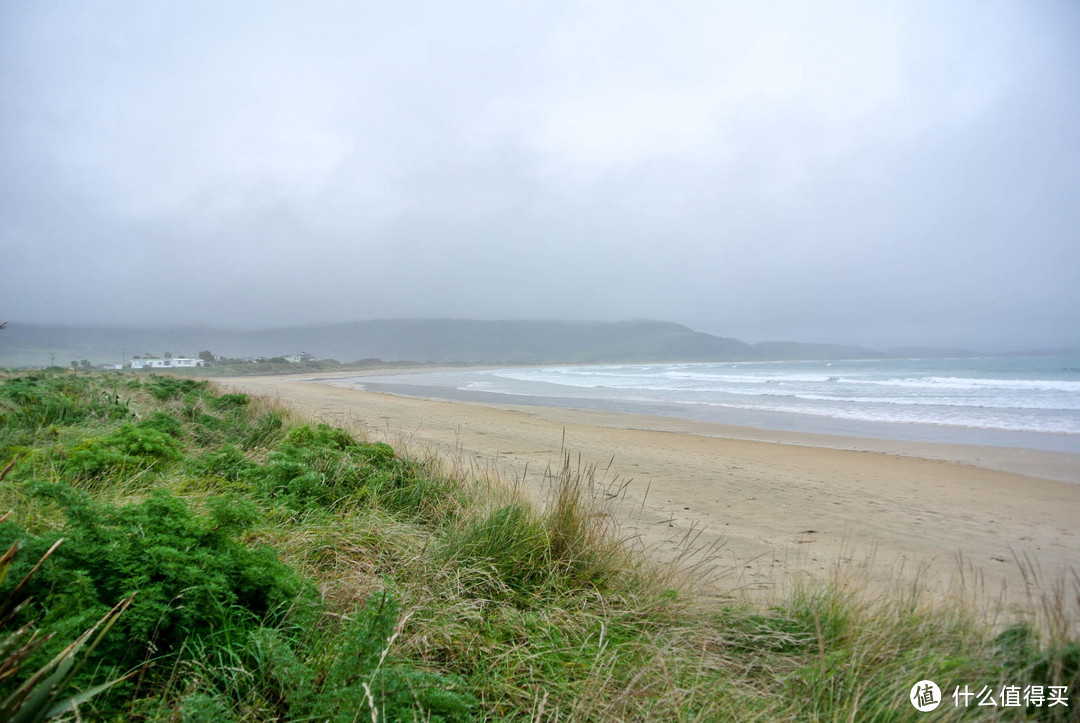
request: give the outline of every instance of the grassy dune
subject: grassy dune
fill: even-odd
[[[40,720],[48,713],[71,720],[222,721],[619,721],[826,720],[1077,719],[1080,646],[1074,626],[1078,593],[1075,580],[1034,592],[1028,615],[1007,621],[989,619],[965,596],[929,599],[916,584],[898,584],[894,595],[870,597],[854,580],[829,577],[777,595],[771,604],[722,602],[700,593],[695,570],[660,564],[631,551],[603,505],[615,492],[589,468],[567,464],[549,473],[547,500],[537,506],[514,487],[450,460],[416,456],[302,419],[267,400],[222,393],[207,382],[171,377],[42,372],[0,377],[0,462],[9,466],[0,487],[0,551],[14,549],[9,567],[0,563],[0,717]],[[973,692],[1010,685],[1066,686],[1069,705],[955,706],[951,691],[966,684]],[[934,714],[918,713],[907,699],[911,686],[922,678],[936,680],[946,699]]]

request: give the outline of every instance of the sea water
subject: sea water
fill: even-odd
[[[464,370],[354,380],[368,387],[386,385],[386,391],[409,393],[409,385],[425,387],[425,395],[664,414],[700,420],[783,429],[894,438],[1011,445],[1080,452],[1080,358],[1058,356],[933,359],[641,364],[517,367],[480,370]]]

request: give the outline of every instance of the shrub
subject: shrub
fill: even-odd
[[[137,424],[137,427],[141,429],[152,429],[167,435],[175,439],[179,439],[185,436],[183,425],[174,416],[163,411],[155,411],[148,417]]]
[[[183,397],[191,392],[203,392],[207,391],[207,384],[204,380],[180,379],[172,377],[163,377],[152,375],[144,387],[160,402]]]
[[[210,403],[213,408],[220,410],[229,410],[246,406],[249,402],[248,395],[241,393],[234,394],[224,394],[210,398]]]
[[[279,614],[298,597],[311,589],[267,548],[248,548],[234,539],[258,517],[252,503],[220,498],[210,501],[206,516],[194,515],[184,502],[160,490],[141,503],[118,506],[94,501],[88,494],[59,484],[37,483],[30,489],[33,497],[53,500],[63,511],[66,522],[61,530],[39,536],[28,535],[13,525],[0,527],[0,545],[10,544],[13,539],[25,539],[29,559],[35,559],[61,536],[66,540],[27,587],[33,602],[23,614],[38,617],[54,632],[83,628],[106,612],[115,601],[136,592],[136,600],[95,655],[101,664],[123,670],[147,657],[172,653],[188,637],[198,637],[226,625],[249,627]]]
[[[196,474],[216,476],[231,482],[237,482],[247,479],[255,474],[259,466],[250,460],[238,449],[232,445],[226,445],[217,450],[209,452],[198,458],[188,462],[188,469]]]
[[[392,448],[382,443],[368,444],[358,442],[343,430],[320,424],[314,427],[304,425],[294,428],[269,456],[267,463],[253,475],[266,498],[278,500],[299,511],[318,506],[332,506],[353,495],[364,491],[370,502],[382,489],[398,487],[406,483],[412,472],[411,468],[396,457]]]
[[[63,373],[42,372],[7,379],[0,383],[0,403],[0,419],[4,426],[16,426],[37,429],[53,426],[71,426],[87,419],[120,420],[131,417],[127,399],[121,397],[115,389],[104,389],[97,379]]]
[[[0,397],[11,401],[16,405],[14,414],[10,414],[12,422],[36,428],[52,425],[65,425],[74,424],[82,420],[87,414],[87,405],[80,397],[85,385],[56,376],[41,373],[5,380],[0,387]]]
[[[25,593],[26,583],[55,550],[58,541],[40,559],[20,584],[13,586],[3,585],[7,573],[18,552],[18,543],[13,544],[0,559],[0,588],[5,589],[0,596],[0,719],[28,723],[36,723],[61,714],[110,688],[122,679],[116,679],[69,697],[64,697],[83,664],[131,602],[131,596],[116,605],[92,627],[82,633],[58,655],[36,670],[24,663],[50,639],[34,629],[34,621],[17,626],[13,620],[15,614],[28,602]],[[0,475],[2,480],[6,473],[6,469]],[[4,514],[0,523],[8,519]]]
[[[177,441],[154,425],[138,426],[126,423],[105,437],[87,440],[66,452],[61,451],[60,456],[64,461],[64,469],[70,474],[79,478],[100,478],[111,473],[141,469],[154,463],[177,460],[182,457]]]
[[[100,441],[125,454],[140,457],[147,457],[170,460],[182,458],[177,442],[167,432],[161,431],[162,421],[168,415],[162,415],[148,425],[125,424]]]
[[[140,469],[149,461],[120,452],[112,448],[101,439],[88,440],[67,452],[61,452],[60,456],[63,461],[63,470],[73,478],[82,479],[92,479],[101,478],[108,474],[120,474]]]

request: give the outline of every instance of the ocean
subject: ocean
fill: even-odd
[[[647,413],[763,428],[895,439],[1012,446],[1080,453],[1080,358],[1059,356],[944,359],[707,363],[513,367],[490,369],[459,369],[352,379],[355,383],[375,391],[459,399]]]

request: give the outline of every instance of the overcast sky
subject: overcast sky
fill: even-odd
[[[1080,4],[1072,0],[885,2],[216,2],[12,2],[0,3],[0,321],[279,326],[393,317],[664,319],[751,342],[782,339],[871,345],[934,344],[993,349],[1080,345]]]

